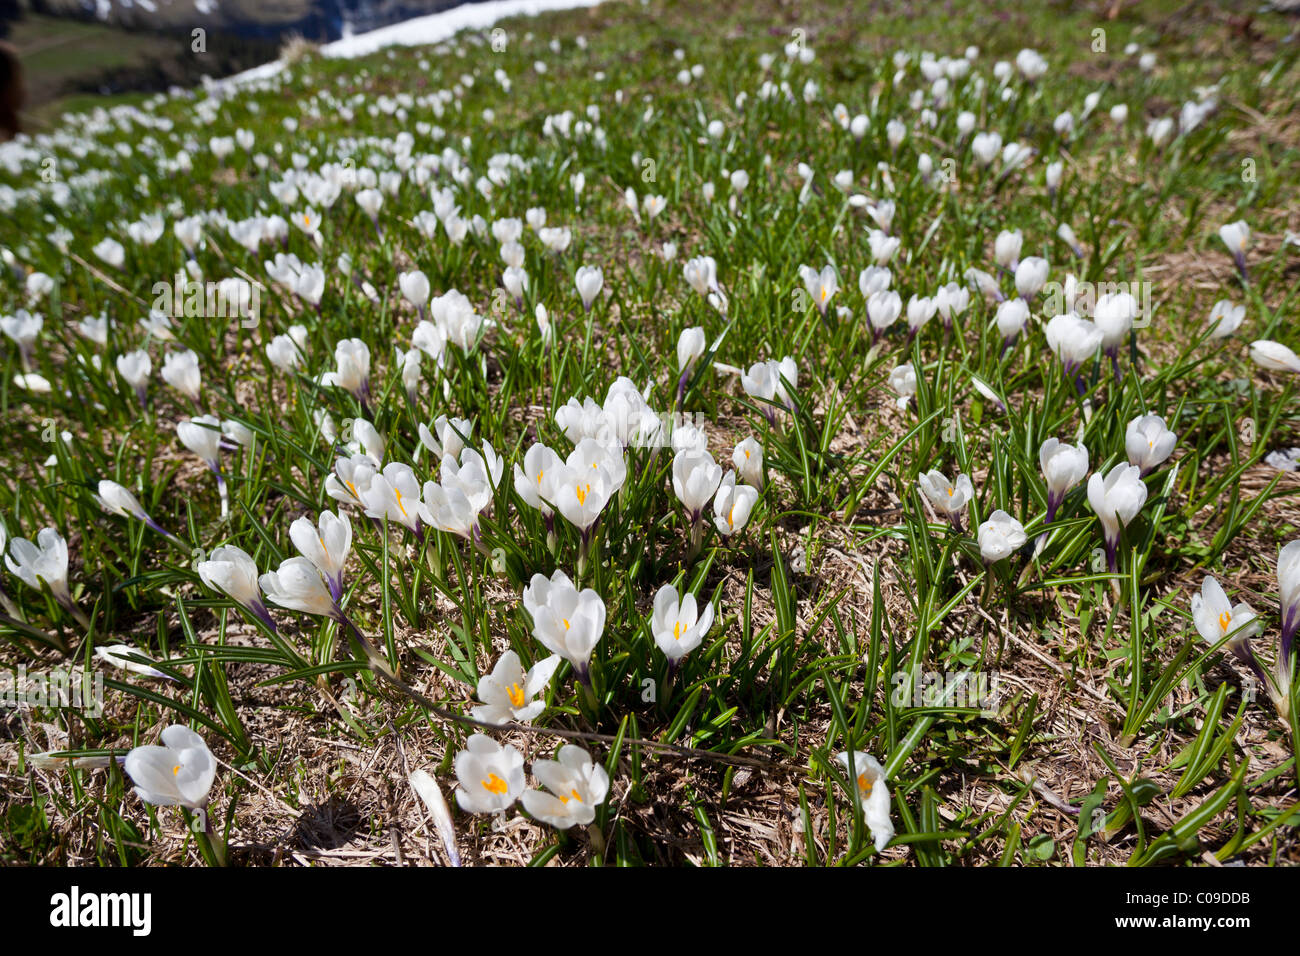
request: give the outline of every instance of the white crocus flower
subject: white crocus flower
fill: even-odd
[[[30,587],[39,591],[43,580],[57,601],[67,609],[72,610],[74,606],[68,583],[68,550],[66,541],[55,528],[47,527],[38,532],[35,544],[24,538],[14,538],[9,544],[9,550],[5,557],[5,564],[11,572]]]
[[[1109,571],[1114,572],[1118,571],[1118,548],[1121,531],[1139,513],[1147,498],[1147,489],[1141,478],[1141,469],[1137,466],[1120,463],[1114,466],[1107,475],[1097,472],[1091,475],[1088,485],[1088,501],[1102,523]]]
[[[147,677],[169,679],[168,675],[154,667],[134,661],[131,656],[142,656],[136,647],[126,644],[105,645],[95,646],[95,656],[107,664]]]
[[[988,167],[993,163],[1001,152],[1002,144],[1002,137],[997,131],[976,133],[971,142],[971,149],[977,164],[982,167]]]
[[[733,453],[732,460],[736,470],[742,480],[755,488],[762,489],[764,482],[763,473],[764,453],[761,444],[751,436],[738,443]]]
[[[301,364],[303,357],[301,349],[290,335],[282,334],[276,336],[265,347],[267,357],[276,368],[284,372],[291,372]]]
[[[24,366],[28,364],[33,356],[35,343],[43,327],[44,317],[38,314],[33,315],[24,309],[17,309],[14,315],[0,316],[0,330],[18,346]]]
[[[896,833],[890,817],[890,797],[885,778],[884,768],[871,756],[863,752],[853,751],[851,765],[849,752],[841,752],[834,757],[844,768],[846,773],[856,776],[853,783],[877,852],[883,850]]]
[[[562,254],[571,243],[572,233],[570,229],[565,227],[543,227],[538,232],[538,238],[548,250],[557,255]]]
[[[477,685],[477,698],[482,703],[471,710],[473,718],[485,723],[503,725],[513,721],[526,724],[542,714],[546,706],[544,698],[537,697],[544,692],[561,660],[558,655],[550,655],[537,663],[525,673],[518,656],[513,650],[506,650],[498,660],[492,672],[481,677]]]
[[[1003,353],[1011,346],[1028,321],[1030,316],[1028,304],[1022,299],[1017,298],[1006,300],[1000,303],[997,310],[995,320],[1002,337],[1002,347]]]
[[[337,371],[325,373],[320,380],[322,385],[340,387],[352,394],[364,404],[368,403],[370,395],[369,380],[371,361],[370,350],[363,340],[355,338],[340,341],[336,346],[335,353]]]
[[[565,573],[557,569],[549,579],[536,573],[523,593],[523,605],[534,621],[532,635],[548,650],[572,664],[579,681],[590,687],[589,669],[591,654],[603,635],[606,618],[606,608],[600,596],[590,588],[579,592]]]
[[[1126,292],[1102,294],[1096,301],[1093,311],[1093,320],[1096,326],[1102,333],[1101,346],[1105,355],[1111,357],[1117,380],[1119,376],[1118,363],[1118,352],[1127,339],[1138,314],[1138,303],[1135,297]]]
[[[472,813],[498,813],[511,807],[523,792],[525,787],[524,758],[513,746],[499,744],[484,734],[474,734],[468,738],[465,750],[458,753],[454,762],[454,769],[460,786],[455,793],[457,801],[462,809]]]
[[[125,250],[121,243],[111,238],[105,238],[95,245],[92,250],[97,257],[112,268],[119,269],[125,264]]]
[[[719,486],[714,499],[715,525],[722,537],[728,537],[742,530],[746,525],[758,497],[757,489],[748,485],[736,483],[736,472],[728,471]]]
[[[674,459],[672,470],[672,480],[674,491],[685,509],[693,528],[699,525],[704,508],[717,490],[722,478],[722,470],[707,451],[699,449],[688,449],[678,453]]]
[[[367,455],[360,454],[345,458],[337,458],[335,464],[335,471],[325,478],[325,491],[330,497],[341,503],[364,507],[364,497],[373,478],[379,469],[379,463]]]
[[[580,532],[584,557],[592,535],[592,530],[606,505],[617,491],[613,484],[611,470],[607,468],[571,465],[567,461],[555,479],[553,504],[563,517]],[[583,439],[583,443],[590,442],[603,452],[604,447],[593,439]]]
[[[809,267],[801,274],[805,288],[822,314],[825,315],[831,300],[838,289],[838,277],[833,266],[827,265],[819,272]]]
[[[986,521],[980,524],[977,534],[977,538],[983,560],[989,563],[1000,561],[1008,557],[1026,543],[1027,536],[1022,524],[1004,510],[999,509],[994,511]]]
[[[400,291],[404,299],[416,307],[422,317],[430,300],[431,292],[430,282],[425,273],[419,270],[400,273],[398,278]]]
[[[1210,334],[1211,339],[1222,339],[1230,336],[1236,332],[1243,323],[1246,309],[1244,305],[1234,305],[1230,300],[1222,299],[1215,302],[1211,309],[1209,320],[1209,324],[1212,330]]]
[[[1246,250],[1251,237],[1251,231],[1247,223],[1243,219],[1220,227],[1218,234],[1233,256],[1235,264],[1243,276],[1246,274]]]
[[[1053,437],[1045,440],[1040,449],[1040,464],[1048,489],[1048,499],[1047,522],[1051,522],[1067,493],[1088,474],[1088,451],[1082,442],[1075,446],[1064,443]]]
[[[1281,646],[1283,655],[1289,658],[1291,651],[1293,637],[1300,628],[1300,539],[1289,543],[1280,550],[1277,565],[1277,574],[1282,620]]]
[[[603,285],[603,273],[599,267],[583,266],[578,268],[574,280],[585,310],[589,311],[593,303],[600,292]]]
[[[594,821],[597,808],[606,801],[609,790],[609,779],[605,768],[594,762],[588,752],[576,745],[563,745],[555,760],[535,760],[532,766],[533,774],[550,793],[534,789],[525,790],[521,798],[525,810],[536,819],[560,829],[590,824]]]
[[[712,257],[704,256],[690,259],[684,264],[683,274],[687,282],[701,296],[707,297],[709,293],[718,291],[716,262]]]
[[[870,265],[859,273],[858,285],[861,294],[866,301],[875,293],[888,290],[893,277],[889,269]]]
[[[683,330],[679,337],[677,348],[678,368],[679,374],[684,378],[694,367],[707,348],[707,343],[703,327],[694,327]]]
[[[196,570],[204,584],[211,589],[223,593],[254,614],[268,625],[274,632],[276,628],[262,599],[256,562],[244,551],[232,544],[214,548],[206,560],[196,564]]]
[[[367,188],[356,193],[355,198],[357,203],[365,213],[373,222],[377,220],[378,213],[383,204],[383,195],[377,189]]]
[[[116,368],[124,381],[133,388],[141,405],[145,405],[148,381],[152,370],[152,362],[148,353],[142,349],[117,356],[115,362]]]
[[[554,327],[550,319],[549,313],[543,304],[538,303],[535,309],[535,320],[544,346],[548,347],[555,337]]]
[[[387,519],[402,525],[418,535],[422,524],[433,524],[431,515],[422,497],[423,489],[410,466],[400,462],[392,462],[380,473],[372,475],[367,487],[357,487],[366,515],[381,521]]]
[[[1257,365],[1267,370],[1300,373],[1300,357],[1290,348],[1278,342],[1270,340],[1256,340],[1250,344],[1250,357]]]
[[[124,517],[145,521],[149,520],[149,516],[132,493],[119,483],[109,480],[100,480],[97,487],[96,502],[108,513]]]
[[[883,267],[895,257],[901,248],[901,238],[890,236],[879,230],[873,230],[868,233],[868,243],[874,265],[878,267]]]
[[[209,414],[176,423],[176,430],[178,438],[186,448],[198,456],[220,477],[219,451],[222,434],[220,419]]]
[[[1022,298],[1028,300],[1036,296],[1046,283],[1050,270],[1050,266],[1046,259],[1035,256],[1029,256],[1019,262],[1015,269],[1014,276],[1015,285],[1018,293]]]
[[[1094,323],[1073,313],[1062,313],[1049,320],[1044,332],[1049,347],[1063,363],[1067,376],[1074,378],[1082,365],[1093,357],[1102,341],[1103,333]]]
[[[701,613],[694,595],[689,593],[679,598],[678,591],[671,583],[661,588],[655,595],[651,624],[653,638],[670,662],[670,671],[675,669],[682,657],[699,647],[715,619],[712,603],[705,603]]]
[[[576,445],[584,438],[597,436],[604,425],[604,413],[600,405],[589,397],[585,397],[580,405],[575,398],[570,398],[566,404],[557,409],[555,416],[555,422],[567,439]]]
[[[505,465],[495,453],[490,443],[484,442],[483,453],[467,448],[463,450],[458,461],[449,455],[444,456],[441,466],[441,482],[437,485],[429,481],[425,486],[425,500],[435,515],[434,524],[478,541],[478,516],[490,508]],[[457,514],[457,521],[440,520],[436,514],[443,507],[451,507]],[[469,510],[467,528],[465,516],[459,514],[462,497]],[[431,494],[431,485],[442,489],[444,495]]]
[[[973,485],[970,478],[964,474],[959,474],[955,483],[949,481],[945,475],[936,469],[918,476],[918,486],[936,512],[948,518],[958,530],[961,526],[961,517],[974,495]]]
[[[146,745],[133,748],[125,758],[124,769],[135,785],[135,792],[144,802],[159,806],[181,806],[193,809],[202,809],[207,805],[216,770],[215,758],[204,741],[197,733],[182,725],[170,725],[161,734],[162,746]]]
[[[558,454],[544,444],[538,443],[530,447],[524,458],[523,468],[518,464],[514,465],[514,488],[526,504],[541,511],[548,524],[548,532],[552,531],[553,504],[557,495],[558,482],[565,472],[565,464]]]
[[[995,278],[985,271],[973,267],[967,269],[963,275],[968,285],[983,296],[988,303],[1001,303],[1005,298]]]
[[[105,479],[99,481],[95,498],[97,503],[108,513],[142,521],[154,531],[183,546],[188,547],[178,538],[160,526],[143,508],[136,497],[126,488],[117,482]]]
[[[99,316],[87,316],[80,320],[77,326],[78,333],[98,346],[103,347],[107,345],[110,323],[106,313]]]
[[[341,600],[343,592],[343,569],[351,550],[352,530],[348,516],[325,511],[320,514],[318,525],[305,515],[292,522],[289,530],[290,538],[300,553],[311,562],[324,577],[336,604]]]
[[[940,288],[934,300],[936,308],[944,321],[945,327],[951,328],[953,318],[959,316],[965,312],[969,306],[970,300],[970,289],[953,282]]]
[[[1230,635],[1229,646],[1235,651],[1248,649],[1248,639],[1261,633],[1262,627],[1255,613],[1246,602],[1242,602],[1232,605],[1222,587],[1214,577],[1207,575],[1204,579],[1201,592],[1191,597],[1191,611],[1194,624],[1201,637],[1212,645]]]
[[[881,290],[872,293],[866,300],[866,312],[873,340],[878,338],[902,315],[903,305],[902,299],[898,292],[890,290]]]
[[[450,863],[454,867],[461,867],[461,859],[457,846],[455,829],[450,810],[443,796],[442,791],[434,777],[423,769],[417,769],[410,774],[408,779],[412,787],[432,816]]]
[[[480,538],[478,521],[479,511],[473,504],[460,486],[429,481],[424,484],[422,506],[427,516],[427,522],[440,530],[459,535],[471,541],[478,542]]]
[[[49,380],[37,373],[15,374],[13,381],[20,388],[38,394],[49,394],[52,390],[52,386]]]
[[[899,408],[905,408],[918,389],[917,377],[913,365],[909,362],[890,370],[889,378],[890,386],[894,389],[898,396],[896,403]]]
[[[163,379],[172,387],[196,403],[200,397],[201,381],[201,374],[197,355],[192,349],[181,352],[172,352],[165,356],[161,372]]]
[[[447,341],[459,347],[467,355],[478,343],[481,334],[487,326],[486,320],[478,314],[467,296],[453,288],[446,293],[431,300],[429,309],[434,325],[443,330]],[[424,348],[413,340],[417,348]]]
[[[759,401],[761,409],[770,422],[775,423],[775,413],[772,403],[779,402],[789,408],[793,405],[787,386],[792,388],[797,387],[798,369],[793,359],[787,356],[780,361],[770,360],[756,363],[741,373],[741,384],[747,394]]]
[[[1158,415],[1149,414],[1135,418],[1129,422],[1126,429],[1125,444],[1127,456],[1130,463],[1140,467],[1143,476],[1148,474],[1170,457],[1177,443],[1177,436],[1167,428],[1164,418]]]
[[[914,295],[909,298],[906,311],[909,330],[908,339],[915,337],[933,317],[937,310],[937,304],[935,300],[929,297],[919,297]]]
[[[457,418],[449,418],[445,415],[440,415],[434,420],[432,429],[423,424],[419,425],[419,436],[422,443],[434,456],[439,463],[445,455],[458,459],[465,446],[465,442],[472,437],[473,424],[469,420]]]
[[[291,557],[283,561],[277,571],[264,573],[259,579],[259,585],[269,602],[280,607],[314,615],[337,617],[340,613],[326,583],[313,563],[305,557]]]
[[[1071,250],[1077,258],[1084,258],[1086,253],[1075,232],[1071,226],[1067,223],[1061,222],[1057,229],[1057,235]]]
[[[1014,273],[1019,263],[1019,258],[1023,244],[1023,234],[1021,230],[1002,230],[995,239],[995,260],[999,266]]]

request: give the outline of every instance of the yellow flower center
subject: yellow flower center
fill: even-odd
[[[947,494],[949,497],[953,497],[956,489],[950,486],[947,490]]]
[[[679,619],[674,626],[674,640],[680,640],[682,631],[682,625]]]
[[[580,795],[576,788],[572,788],[569,797],[562,794],[557,794],[559,800],[566,805],[571,799],[583,803]]]
[[[488,791],[498,795],[504,795],[508,789],[506,782],[493,772],[489,774],[487,779],[481,781],[481,785]]]
[[[1232,616],[1230,611],[1224,611],[1219,616],[1219,624],[1222,632],[1226,634],[1229,630],[1232,620]]]
[[[176,777],[181,769],[181,765],[178,764],[173,767],[173,775]]]
[[[513,708],[522,708],[526,702],[526,697],[524,691],[517,682],[511,684],[507,690],[508,697]]]
[[[570,629],[571,625],[569,619],[561,619],[566,631]]]
[[[857,784],[861,795],[864,799],[870,796],[874,785],[865,772],[858,775],[857,780]]]
[[[585,499],[589,493],[590,489],[590,484],[584,485],[579,484],[575,486],[575,494],[580,505],[585,504]]]
[[[359,501],[359,494],[354,483],[348,480],[345,484],[355,499]]]
[[[402,496],[401,491],[395,488],[394,491],[397,504],[404,517],[409,517],[407,512],[402,503]]]

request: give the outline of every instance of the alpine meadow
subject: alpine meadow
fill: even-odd
[[[1300,18],[1171,0],[1036,3],[611,0],[361,51],[288,43],[274,64],[188,89],[85,102],[0,147],[0,863],[60,866],[1268,866],[1300,863],[1300,710],[1294,678],[1300,617]]]

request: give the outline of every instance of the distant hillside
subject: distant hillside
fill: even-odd
[[[170,86],[194,86],[205,76],[220,78],[276,59],[283,40],[293,34],[321,43],[462,5],[458,0],[0,0],[0,35],[15,45],[24,64],[27,83],[26,112],[36,125],[87,95],[117,95],[166,91]],[[198,26],[204,30],[200,51],[196,50],[192,32]]]
[[[32,13],[51,17],[90,20],[132,31],[164,32],[197,26],[247,37],[277,38],[290,31],[320,43],[461,5],[462,0],[21,0]]]

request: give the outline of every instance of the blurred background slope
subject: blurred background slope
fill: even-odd
[[[196,85],[203,76],[222,77],[275,59],[283,42],[296,35],[318,44],[461,5],[465,0],[0,0],[0,39],[14,45],[23,63],[27,88],[24,126],[34,133],[49,125],[57,114],[108,94],[117,103],[179,86]]]

